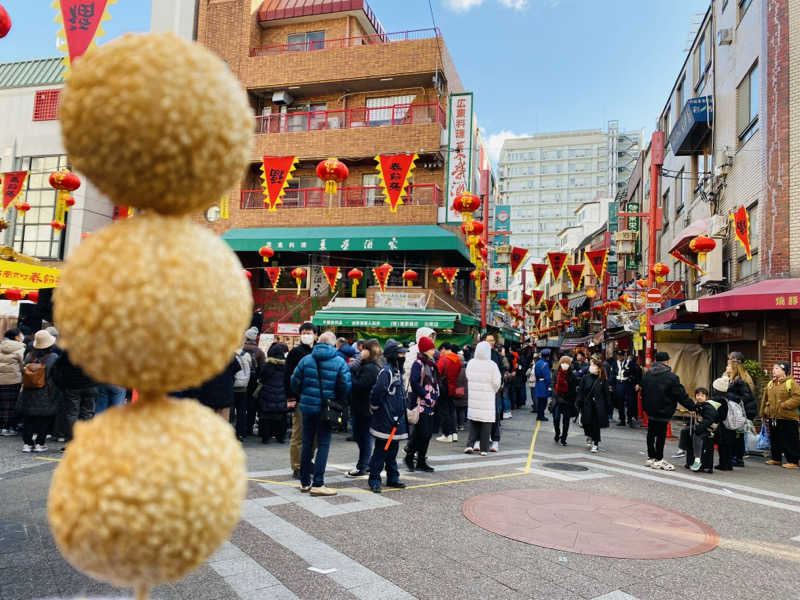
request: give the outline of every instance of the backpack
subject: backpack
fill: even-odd
[[[729,400],[727,400],[727,406],[728,408],[727,415],[723,422],[726,428],[730,430],[740,430],[745,425],[746,421],[744,410],[740,403]]]
[[[236,359],[242,369],[236,373],[234,377],[234,388],[247,388],[250,382],[251,364],[251,358],[248,352],[242,351],[236,354]]]
[[[44,363],[44,356],[39,359],[33,359],[24,365],[22,375],[22,389],[43,389],[46,385],[46,367]]]

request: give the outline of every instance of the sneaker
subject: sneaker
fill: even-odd
[[[480,450],[480,443],[476,441],[473,445],[472,449],[476,452]]]
[[[33,451],[33,447],[27,444],[24,444],[22,450],[22,452],[27,453],[29,453]]]
[[[598,453],[599,451],[598,447],[596,444],[592,444],[591,449],[591,453]]]
[[[491,452],[495,452],[495,453],[499,451],[499,441],[493,441],[491,444],[489,451]]]
[[[480,456],[486,456],[489,454],[486,452],[480,452]]]
[[[381,486],[380,484],[370,484],[370,490],[374,493],[378,494],[382,493]]]
[[[504,412],[502,417],[504,420],[511,419],[513,415],[512,415],[511,411],[508,411]]]
[[[771,459],[765,460],[766,464],[771,465],[781,466],[781,463],[782,462]]]
[[[60,443],[64,443],[66,441],[65,437],[61,436],[60,435],[57,439],[58,442]]]
[[[409,471],[414,472],[415,470],[413,454],[406,454],[405,458],[404,456],[404,461],[406,466]]]
[[[457,442],[458,441],[458,437],[457,433],[453,433],[451,436],[451,438],[453,442]]]
[[[442,435],[436,438],[437,443],[438,442],[446,443],[450,443],[454,440],[452,440],[452,436],[448,435]]]
[[[428,473],[434,472],[434,468],[427,464],[427,463],[423,461],[422,463],[417,465],[416,470]]]
[[[312,487],[310,491],[310,496],[334,496],[339,493],[335,490],[323,485],[323,486]]]
[[[679,449],[674,453],[673,453],[671,457],[674,458],[682,458],[686,456],[686,451]]]
[[[566,441],[567,440],[561,440],[560,444],[561,444],[562,447],[566,447],[568,445]]]
[[[796,469],[800,468],[797,463],[791,463],[787,462],[782,465],[783,468],[792,469]]]
[[[368,476],[368,474],[366,471],[354,469],[346,473],[345,476],[349,478],[353,478],[362,479]]]
[[[592,439],[588,437],[586,438],[585,439],[585,443],[587,447],[589,447],[593,445]]]
[[[7,437],[16,435],[16,432],[10,429],[3,429],[1,430],[0,431],[0,436]]]
[[[654,468],[658,468],[665,471],[674,471],[674,465],[662,459],[658,464],[657,462],[655,466],[654,464]]]
[[[406,488],[406,484],[399,481],[398,482],[388,483],[387,483],[386,487],[398,489],[404,489]]]
[[[311,489],[311,485],[305,486],[301,485],[300,488],[301,493],[308,493]]]
[[[653,458],[648,458],[646,462],[646,466],[652,468],[657,461]]]
[[[473,447],[471,446],[469,446],[465,448],[464,452],[465,454],[469,454],[471,455],[474,451]]]
[[[48,449],[46,445],[41,445],[37,444],[34,448],[33,452],[46,452]]]
[[[701,461],[699,458],[695,458],[695,459],[690,468],[692,471],[696,472],[700,470],[701,466]]]

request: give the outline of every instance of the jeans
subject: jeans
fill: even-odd
[[[92,418],[95,413],[95,403],[97,396],[97,387],[89,387],[91,388],[71,389],[64,390],[65,413],[67,431],[66,432],[66,440],[71,442],[72,438],[74,425],[77,420],[87,420]]]
[[[110,407],[120,405],[125,403],[126,395],[126,388],[110,384],[99,384],[97,387],[97,395],[95,403],[95,414],[98,414]]]
[[[301,464],[301,485],[307,486],[312,484],[312,457],[315,438],[317,444],[316,455],[313,459],[313,487],[319,487],[324,485],[324,478],[331,439],[331,430],[329,425],[322,420],[321,413],[302,413],[302,441]]]
[[[663,460],[663,452],[666,439],[667,421],[656,421],[651,418],[648,422],[647,443],[648,458],[659,461]]]
[[[380,486],[381,482],[381,472],[385,465],[387,477],[387,484],[392,484],[399,483],[399,472],[396,459],[400,442],[394,440],[390,443],[388,449],[385,449],[386,443],[385,439],[375,438],[374,448],[372,454],[369,464],[369,483],[371,486],[376,485]]]
[[[559,439],[563,442],[566,442],[570,423],[570,416],[568,407],[564,404],[556,403],[553,414],[555,439]]]
[[[54,418],[53,416],[33,416],[27,415],[24,417],[23,438],[23,443],[30,446],[34,446],[34,434],[36,444],[44,446],[46,442],[46,436],[50,428]]]
[[[373,450],[373,439],[369,431],[371,417],[352,412],[353,424],[353,438],[357,443],[359,450],[359,455],[356,467],[356,471],[366,471],[370,464],[370,460]]]
[[[511,386],[505,385],[503,392],[503,412],[507,412],[511,411],[512,406],[511,393]]]

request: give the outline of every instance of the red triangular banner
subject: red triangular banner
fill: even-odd
[[[544,291],[542,290],[532,290],[532,305],[534,308],[539,306],[543,297]]]
[[[23,189],[25,180],[29,171],[13,171],[3,173],[2,174],[2,210],[5,211],[9,205],[15,200]]]
[[[532,295],[525,292],[523,292],[522,295],[522,303],[521,303],[523,307],[527,305],[530,301],[532,299]]]
[[[381,292],[384,292],[390,274],[393,269],[393,267],[387,263],[385,263],[377,267],[374,267],[372,270]]]
[[[546,299],[545,301],[546,313],[550,318],[556,304],[556,301],[553,299]]]
[[[63,29],[58,33],[63,33],[66,44],[67,55],[70,64],[77,58],[83,55],[90,46],[95,37],[102,34],[100,24],[103,19],[108,0],[95,0],[88,2],[84,0],[56,0],[53,6],[59,9],[59,19],[63,24]]]
[[[379,154],[375,158],[381,186],[385,195],[385,201],[389,204],[391,212],[396,212],[398,205],[403,203],[401,196],[406,195],[409,180],[414,169],[414,162],[418,156],[415,152],[408,154]]]
[[[281,202],[287,186],[289,179],[291,179],[298,160],[296,156],[262,156],[261,174],[262,186],[264,191],[265,203],[270,211],[274,211]]]
[[[512,247],[511,250],[510,259],[511,275],[513,276],[517,271],[524,260],[528,253],[527,249],[519,247]]]
[[[332,293],[336,285],[337,280],[340,269],[340,267],[336,266],[323,266],[321,267],[327,282],[328,282],[331,293]]]
[[[548,252],[546,257],[553,275],[554,281],[558,281],[567,259],[567,253],[561,252]]]
[[[277,286],[281,271],[281,267],[272,266],[274,267],[265,267],[265,271],[272,286],[273,291],[277,291]]]
[[[569,299],[567,298],[562,298],[558,300],[558,301],[563,313],[565,313],[565,314],[569,312]]]
[[[585,255],[588,262],[598,280],[602,283],[603,275],[605,270],[606,260],[608,252],[607,248],[599,250],[587,251],[586,250]]]
[[[536,284],[539,285],[542,281],[547,271],[547,264],[543,263],[532,263],[531,268],[533,272]]]
[[[539,312],[534,312],[533,315],[533,321],[535,328],[539,329],[541,322],[541,313]]]
[[[442,267],[442,272],[444,280],[447,282],[451,294],[455,293],[454,292],[453,283],[457,274],[460,269],[453,267]]]
[[[568,274],[573,286],[573,290],[580,288],[581,280],[585,266],[583,263],[579,264],[567,265]]]

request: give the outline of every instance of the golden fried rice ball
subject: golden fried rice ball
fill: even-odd
[[[73,64],[62,95],[59,114],[65,147],[75,169],[83,173],[116,204],[152,209],[165,214],[183,214],[206,208],[214,203],[240,179],[248,162],[254,119],[245,91],[224,62],[199,44],[187,42],[170,33],[127,34],[88,52]]]
[[[94,577],[121,587],[150,585],[178,579],[200,564],[227,538],[238,520],[246,488],[245,455],[228,423],[194,400],[174,400],[161,398],[111,408],[92,419],[75,424],[74,436],[53,476],[48,499],[48,517],[54,538],[63,556],[76,568]]]
[[[117,221],[86,238],[71,254],[62,272],[54,296],[55,318],[70,358],[96,380],[145,391],[173,391],[198,385],[222,371],[232,359],[253,314],[251,289],[234,252],[217,235],[185,218],[145,213],[125,220]]]

